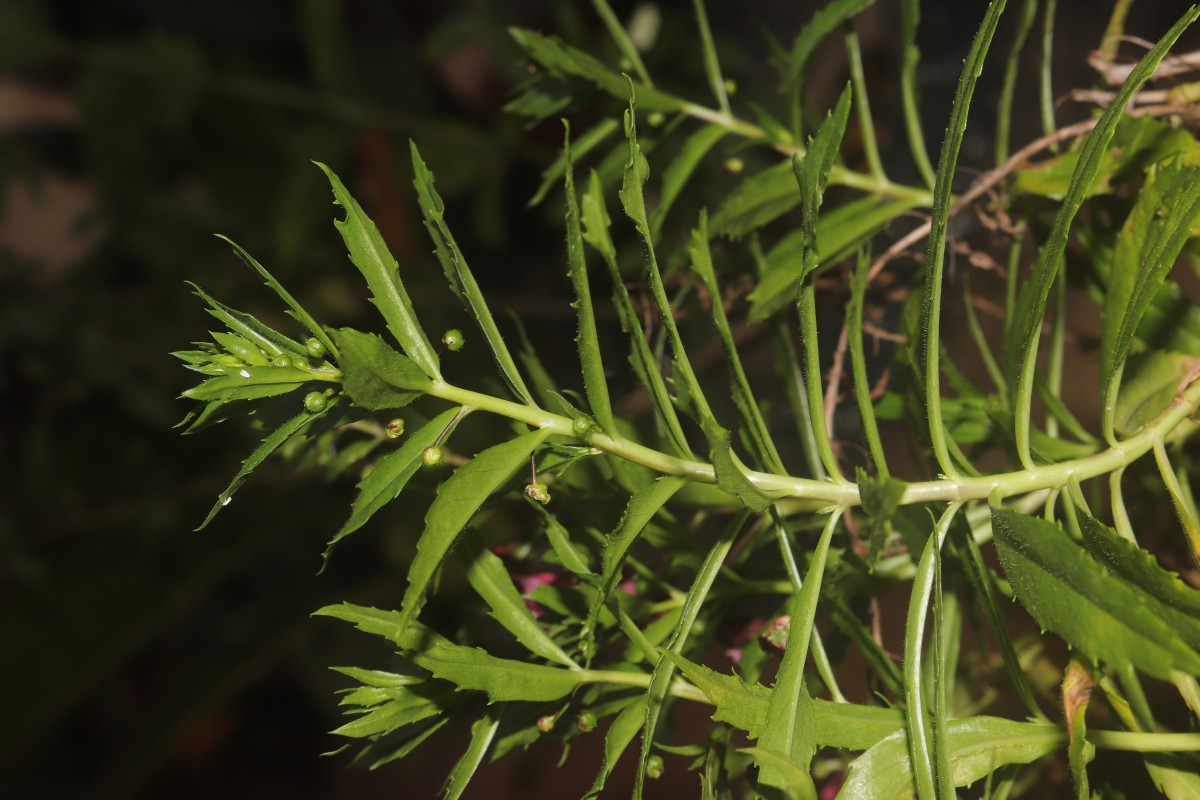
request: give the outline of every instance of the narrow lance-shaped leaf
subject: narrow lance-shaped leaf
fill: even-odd
[[[822,41],[859,13],[874,4],[875,0],[834,0],[814,13],[812,17],[801,30],[793,42],[787,65],[787,84],[791,90],[793,123],[793,134],[798,140],[802,133],[799,119],[800,87],[808,61]]]
[[[436,254],[451,285],[472,313],[492,352],[502,376],[515,395],[527,405],[536,406],[498,329],[484,297],[444,219],[444,204],[434,185],[434,177],[423,160],[414,141],[409,143],[414,174],[414,184],[427,228],[435,242]]]
[[[188,282],[194,291],[209,307],[208,312],[215,318],[227,325],[231,331],[249,340],[270,356],[276,356],[286,351],[293,355],[306,356],[306,349],[299,343],[274,330],[247,313],[238,311],[219,302],[206,293],[197,284]]]
[[[217,237],[231,245],[241,260],[259,274],[267,285],[288,305],[289,309],[287,313],[307,329],[327,350],[336,360],[339,351],[328,334],[277,280],[255,259],[238,244],[228,237],[218,234]]]
[[[1011,129],[1011,110],[1018,74],[1021,53],[1028,35],[1036,19],[1038,0],[1021,0],[1021,5],[1018,15],[1017,25],[1005,67],[1001,92],[997,107],[996,152],[996,165],[1000,166],[1007,160],[1009,153],[1009,137]]]
[[[576,159],[582,158],[604,142],[619,129],[620,123],[616,118],[605,117],[575,140],[573,146],[573,154]],[[564,150],[542,173],[542,179],[537,191],[527,204],[527,207],[534,207],[540,203],[554,186],[558,185],[563,178],[567,163],[566,158],[567,154]]]
[[[758,738],[758,746],[787,756],[807,768],[816,748],[811,702],[804,680],[804,670],[831,539],[840,517],[837,511],[828,518],[813,554],[802,588],[795,594],[791,608],[789,634],[783,658],[779,667],[769,703],[765,722]],[[768,764],[762,764],[759,776],[759,785],[782,789],[786,784],[786,775]],[[810,782],[800,787],[801,796],[815,797],[815,789]]]
[[[528,29],[510,28],[509,33],[530,58],[554,77],[571,78],[590,82],[601,90],[619,99],[624,99],[628,93],[628,79],[605,65],[590,55],[566,44],[556,37],[542,35]],[[650,111],[675,112],[687,108],[687,102],[647,85],[641,85],[638,90],[643,107]]]
[[[669,653],[682,654],[705,599],[739,533],[743,530],[748,516],[746,511],[736,516],[728,523],[702,563],[691,588],[684,602],[682,612],[665,649]],[[644,789],[647,763],[652,751],[655,731],[668,690],[677,668],[664,654],[657,659],[647,692],[647,708],[642,751],[635,782],[634,799],[640,800]]]
[[[358,492],[352,504],[350,517],[328,543],[322,559],[327,562],[337,542],[360,528],[378,511],[397,497],[410,480],[422,466],[421,453],[435,442],[460,415],[462,409],[454,408],[442,413],[409,435],[400,447],[376,460],[371,469],[358,484]]]
[[[675,377],[682,385],[701,417],[712,417],[711,411],[688,358],[674,318],[674,313],[662,279],[653,245],[652,234],[646,210],[643,189],[649,174],[649,166],[637,141],[635,102],[633,84],[629,81],[629,104],[624,117],[625,132],[629,143],[628,159],[625,165],[620,197],[624,210],[633,223],[642,241],[646,273],[654,300],[672,350]]]
[[[806,156],[794,155],[792,166],[802,202],[802,229],[804,233],[801,256],[802,266],[800,275],[798,307],[804,359],[805,385],[811,422],[818,450],[826,470],[836,481],[845,482],[833,451],[829,432],[825,422],[815,300],[815,286],[810,278],[818,267],[819,251],[816,236],[816,225],[824,189],[829,171],[838,153],[847,123],[852,93],[848,83],[835,106],[810,142]]]
[[[663,221],[702,159],[729,131],[726,127],[715,124],[708,124],[698,129],[685,140],[676,156],[663,172],[662,184],[657,204],[651,216],[650,224],[656,242],[661,236]]]
[[[641,534],[645,527],[671,497],[685,485],[686,479],[673,476],[665,476],[657,480],[631,498],[615,530],[607,536],[604,550],[602,570],[597,596],[584,627],[585,642],[594,635],[595,627],[601,611],[619,580],[622,568],[629,550]]]
[[[484,547],[477,534],[469,529],[463,532],[455,549],[457,557],[472,587],[488,605],[494,618],[531,652],[548,660],[573,668],[577,665],[548,635],[529,610],[499,557]]]
[[[497,705],[488,708],[480,718],[472,725],[470,741],[466,750],[460,758],[447,778],[444,794],[444,800],[458,800],[466,789],[472,777],[483,762],[500,726],[505,706]]]
[[[642,728],[645,720],[646,699],[645,695],[639,695],[629,705],[625,707],[609,727],[605,737],[604,750],[601,768],[590,789],[584,796],[583,800],[591,800],[599,795],[621,756]]]
[[[642,82],[651,87],[653,83],[637,49],[626,30],[606,0],[592,0],[593,7],[608,31],[624,58],[628,60]]]
[[[717,52],[713,40],[703,0],[694,0],[693,4],[702,47],[705,71],[710,87],[718,104],[719,110],[724,114],[729,115],[731,111],[724,80],[722,75]]]
[[[942,544],[960,504],[952,504],[946,509],[927,542],[918,565],[908,608],[905,635],[904,679],[908,740],[912,761],[916,766],[914,778],[918,797],[931,800],[940,796],[939,788],[947,787],[949,759],[944,736],[938,736],[929,719],[929,699],[925,693],[922,679],[923,667],[923,644],[927,613],[934,588],[934,580]]]
[[[596,172],[591,172],[588,188],[582,199],[581,210],[584,240],[600,253],[609,271],[613,285],[613,300],[622,329],[629,337],[631,345],[630,362],[639,378],[646,388],[672,447],[679,455],[690,458],[692,454],[685,437],[657,361],[643,334],[638,315],[633,306],[616,261],[616,252],[609,234],[610,219],[604,202],[602,186]]]
[[[868,278],[869,259],[865,251],[860,251],[855,271],[850,280],[851,298],[847,322],[848,328],[847,333],[855,395],[860,418],[872,463],[880,480],[887,481],[890,477],[884,449],[879,434],[867,371],[866,360],[863,348],[863,317]]]
[[[373,295],[372,301],[378,308],[391,332],[405,352],[430,379],[441,379],[438,358],[416,316],[410,299],[399,276],[399,267],[374,223],[351,195],[335,173],[326,165],[316,161],[317,166],[325,173],[332,187],[336,203],[346,211],[346,218],[334,223],[346,244],[351,260],[363,275]]]
[[[1121,271],[1134,265],[1115,261],[1106,298],[1105,328],[1102,343],[1102,366],[1105,382],[1103,396],[1103,428],[1110,443],[1115,444],[1114,421],[1122,372],[1136,332],[1146,312],[1161,288],[1200,216],[1200,168],[1165,169],[1153,182],[1167,181],[1167,188],[1161,194],[1163,208],[1168,209],[1165,220],[1158,216],[1158,208],[1153,209],[1148,220],[1138,213],[1134,219],[1135,223],[1149,223],[1130,233],[1144,243],[1145,253],[1128,294],[1122,291],[1128,284]],[[1114,338],[1107,334],[1112,328],[1117,331]],[[1138,211],[1139,202],[1131,216]],[[1122,252],[1119,243],[1117,253]]]
[[[580,223],[580,214],[575,188],[568,126],[564,135],[566,214],[566,230],[568,271],[574,290],[576,300],[574,305],[578,319],[576,342],[583,374],[585,391],[593,415],[602,430],[611,435],[616,435],[617,431],[612,411],[596,327],[587,272],[586,260]]]
[[[708,293],[714,323],[722,344],[732,379],[731,384],[732,396],[739,413],[741,424],[752,445],[752,452],[762,467],[769,471],[782,474],[786,471],[762,415],[744,370],[722,302],[722,296],[716,277],[708,242],[707,213],[702,211],[698,228],[693,230],[688,250],[693,271],[699,276]]]
[[[1041,625],[1063,637],[1076,650],[1094,661],[1101,660],[1120,666],[1129,664],[1154,677],[1170,681],[1173,670],[1200,673],[1200,657],[1161,615],[1153,612],[1153,598],[1143,590],[1110,575],[1065,534],[1058,525],[1005,508],[992,509],[993,530],[1000,561],[1017,597]]]
[[[924,341],[925,396],[931,442],[940,469],[947,476],[956,477],[959,473],[951,459],[941,407],[940,326],[942,288],[951,196],[958,158],[966,128],[971,102],[983,64],[1005,5],[1005,0],[993,0],[975,37],[960,76],[939,161],[935,185],[927,253],[925,292]]]
[[[289,440],[295,436],[300,435],[318,419],[326,415],[336,404],[335,398],[321,411],[315,413],[304,411],[283,423],[265,438],[242,463],[241,467],[217,500],[197,530],[205,528],[222,508],[230,503],[233,495],[251,474],[269,457]]]
[[[1012,362],[1015,368],[1014,414],[1018,456],[1027,468],[1033,466],[1029,450],[1032,392],[1042,322],[1047,302],[1065,251],[1070,228],[1098,172],[1119,120],[1131,98],[1152,75],[1173,44],[1200,15],[1200,7],[1192,7],[1179,20],[1139,62],[1126,79],[1084,143],[1068,188],[1046,243],[1028,282],[1023,288],[1018,305],[1018,321],[1014,327],[1016,353]]]
[[[417,544],[417,552],[408,571],[408,584],[401,605],[401,629],[414,620],[424,602],[425,596],[437,570],[464,528],[480,507],[516,470],[526,465],[531,455],[550,433],[545,429],[537,429],[521,435],[514,439],[489,448],[461,467],[441,486],[425,517],[425,528]]]
[[[932,187],[936,181],[926,145],[921,122],[920,99],[917,78],[917,70],[920,60],[920,52],[916,44],[920,18],[920,0],[901,0],[900,5],[901,14],[900,47],[902,62],[900,77],[901,100],[907,135],[914,162],[926,185]]]

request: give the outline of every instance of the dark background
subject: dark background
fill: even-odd
[[[0,0],[0,563],[0,795],[8,797],[424,797],[433,795],[458,753],[444,744],[374,773],[345,769],[346,756],[318,757],[341,744],[325,732],[340,724],[331,665],[377,663],[385,650],[344,625],[307,616],[328,601],[395,606],[425,501],[388,508],[317,576],[323,543],[345,518],[355,481],[268,463],[206,532],[191,533],[256,438],[236,423],[183,439],[172,428],[188,409],[177,397],[193,376],[166,354],[205,336],[212,323],[183,281],[190,278],[224,301],[283,323],[274,298],[212,233],[225,233],[259,257],[323,323],[379,328],[335,230],[328,186],[309,160],[329,162],[362,201],[394,249],[426,325],[433,331],[469,324],[443,287],[411,192],[406,138],[417,139],[448,203],[448,217],[496,311],[518,311],[552,369],[572,370],[558,191],[534,211],[524,207],[562,138],[557,123],[527,128],[500,108],[526,73],[505,28],[515,24],[556,33],[615,64],[614,51],[587,3],[221,0],[210,2]],[[818,4],[759,1],[709,4],[725,74],[738,81],[735,110],[751,98],[779,110],[763,31],[788,42]],[[984,4],[945,0],[923,4],[921,80],[934,155],[958,73]],[[592,778],[601,734],[595,734],[559,770],[553,745],[515,754],[477,780],[472,797],[576,797]],[[895,92],[897,9],[885,0],[858,20],[888,173],[912,181]],[[646,64],[661,84],[707,103],[689,3],[662,4],[663,28]],[[1055,92],[1093,83],[1084,58],[1101,34],[1109,4],[1059,0]],[[981,84],[963,157],[965,167],[990,167],[1000,58],[1006,53],[1016,11],[1009,9]],[[1016,106],[1013,148],[1036,135],[1036,28],[1026,52]],[[820,51],[805,85],[825,108],[847,78],[840,40]],[[1127,30],[1153,40],[1186,6],[1162,1],[1137,4]],[[718,191],[734,179],[715,168],[702,176],[704,191]],[[585,120],[620,112],[615,99],[581,112]],[[695,791],[692,777],[675,774],[677,792]],[[1060,123],[1087,112],[1067,105]],[[633,4],[613,3],[624,20]]]

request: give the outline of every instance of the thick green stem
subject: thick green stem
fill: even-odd
[[[1066,487],[1072,480],[1081,481],[1106,475],[1127,466],[1152,450],[1156,439],[1163,438],[1195,413],[1200,405],[1200,382],[1196,382],[1179,394],[1167,408],[1135,434],[1107,449],[1085,457],[999,474],[908,483],[900,500],[902,504],[964,501],[1011,497],[1045,489]],[[473,409],[501,415],[567,437],[578,438],[573,432],[571,418],[459,387],[436,380],[425,389],[428,394]],[[646,466],[663,474],[682,476],[697,482],[716,483],[712,464],[673,456],[620,437],[595,432],[585,438],[594,449]],[[761,490],[786,498],[810,500],[842,507],[861,505],[857,485],[748,471],[746,476]]]

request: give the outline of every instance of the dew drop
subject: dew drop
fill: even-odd
[[[250,373],[246,369],[242,369],[239,373],[241,377],[246,378],[248,378],[247,379],[251,377]]]

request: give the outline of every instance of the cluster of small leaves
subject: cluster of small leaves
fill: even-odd
[[[593,1],[637,81],[563,41],[525,30],[512,32],[536,69],[509,109],[538,120],[588,102],[597,92],[628,102],[621,122],[606,119],[570,141],[533,200],[541,202],[560,181],[565,198],[566,269],[577,316],[581,392],[559,388],[529,343],[514,358],[446,220],[446,209],[416,145],[411,149],[417,199],[449,287],[475,321],[499,375],[480,391],[450,384],[439,360],[468,341],[455,329],[435,348],[373,223],[330,169],[350,261],[361,271],[393,341],[351,329],[325,331],[245,252],[311,338],[302,344],[200,293],[227,331],[179,357],[209,378],[186,395],[202,403],[189,430],[244,412],[272,429],[214,508],[272,451],[355,435],[354,445],[307,450],[337,452],[336,469],[369,458],[348,520],[329,547],[363,526],[422,471],[446,461],[447,440],[468,413],[481,412],[511,421],[498,442],[463,460],[436,486],[397,611],[338,604],[318,611],[383,638],[395,651],[390,671],[341,667],[357,684],[342,699],[353,718],[334,733],[366,742],[355,760],[374,767],[412,753],[455,717],[471,719],[470,742],[444,785],[459,798],[476,770],[513,750],[546,739],[569,743],[604,726],[604,757],[586,797],[597,795],[627,750],[636,764],[635,798],[665,769],[692,769],[704,797],[955,798],[956,788],[983,781],[985,797],[1019,796],[1049,772],[1057,752],[1070,767],[1077,797],[1090,798],[1087,766],[1100,748],[1145,752],[1148,777],[1174,799],[1198,793],[1200,734],[1171,732],[1156,716],[1200,717],[1200,595],[1138,544],[1121,476],[1152,461],[1193,556],[1200,558],[1200,517],[1188,482],[1199,401],[1200,312],[1188,305],[1170,270],[1200,232],[1200,143],[1161,114],[1127,113],[1143,87],[1200,11],[1192,8],[1128,71],[1104,112],[1066,139],[1077,146],[1034,166],[1007,161],[1008,108],[1000,115],[1004,226],[1010,244],[1001,345],[990,345],[964,279],[966,323],[992,386],[977,387],[953,363],[940,331],[958,159],[977,84],[1006,3],[993,2],[966,58],[935,170],[921,138],[914,83],[918,5],[904,0],[902,96],[920,187],[887,179],[878,157],[851,19],[872,2],[833,0],[779,54],[786,124],[756,107],[757,123],[735,117],[703,4],[695,3],[704,68],[717,108],[685,100],[654,87],[637,48],[604,0]],[[890,223],[915,208],[929,212],[925,263],[903,307],[896,377],[878,397],[864,347],[873,244]],[[1066,269],[1103,312],[1097,433],[1090,433],[1063,401]],[[826,386],[818,326],[818,280],[852,256],[841,352],[847,355],[866,457],[858,463],[834,434],[837,385]],[[727,136],[768,153],[770,165],[742,178],[709,214],[702,209],[683,246],[667,255],[669,214],[696,171]],[[449,640],[418,619],[443,569],[457,569],[509,641]],[[622,419],[591,286],[606,281],[652,420]],[[725,289],[743,266],[749,323],[767,325],[784,390],[759,395],[752,386]],[[835,30],[845,29],[852,81],[824,119],[814,119],[802,85],[812,48]],[[728,374],[728,393],[706,391],[681,309],[698,308],[706,331],[716,331]],[[1038,637],[1018,637],[1022,616],[1000,594],[1072,648],[1061,681],[1030,665],[1047,663]],[[903,633],[872,630],[880,598],[894,587],[910,587]],[[895,443],[917,439],[930,473],[903,481],[888,466]],[[673,705],[689,701],[711,705],[714,725],[702,733],[673,725]],[[869,691],[852,700],[838,683],[850,653],[869,665]],[[868,171],[857,172],[842,162],[842,140],[856,110]],[[983,714],[1006,684],[1027,709],[1027,720]],[[621,266],[639,263],[653,329],[647,331]],[[1141,676],[1175,684],[1177,707],[1151,709]],[[575,162],[625,133],[577,189]],[[1032,23],[1037,3],[1025,1],[1006,80]],[[508,503],[537,535],[517,533],[491,513]],[[394,412],[418,400],[429,421],[406,425]],[[964,650],[964,628],[995,642],[980,655]],[[795,435],[774,430],[780,408],[794,410]],[[1023,240],[1036,243],[1027,281],[1021,279]],[[675,150],[658,181],[649,156]],[[823,211],[831,185],[855,194]],[[1049,357],[1039,361],[1039,340],[1049,322]],[[904,649],[899,665],[884,644],[890,638]],[[1003,577],[983,554],[994,543]],[[609,215],[614,194],[626,220]]]

